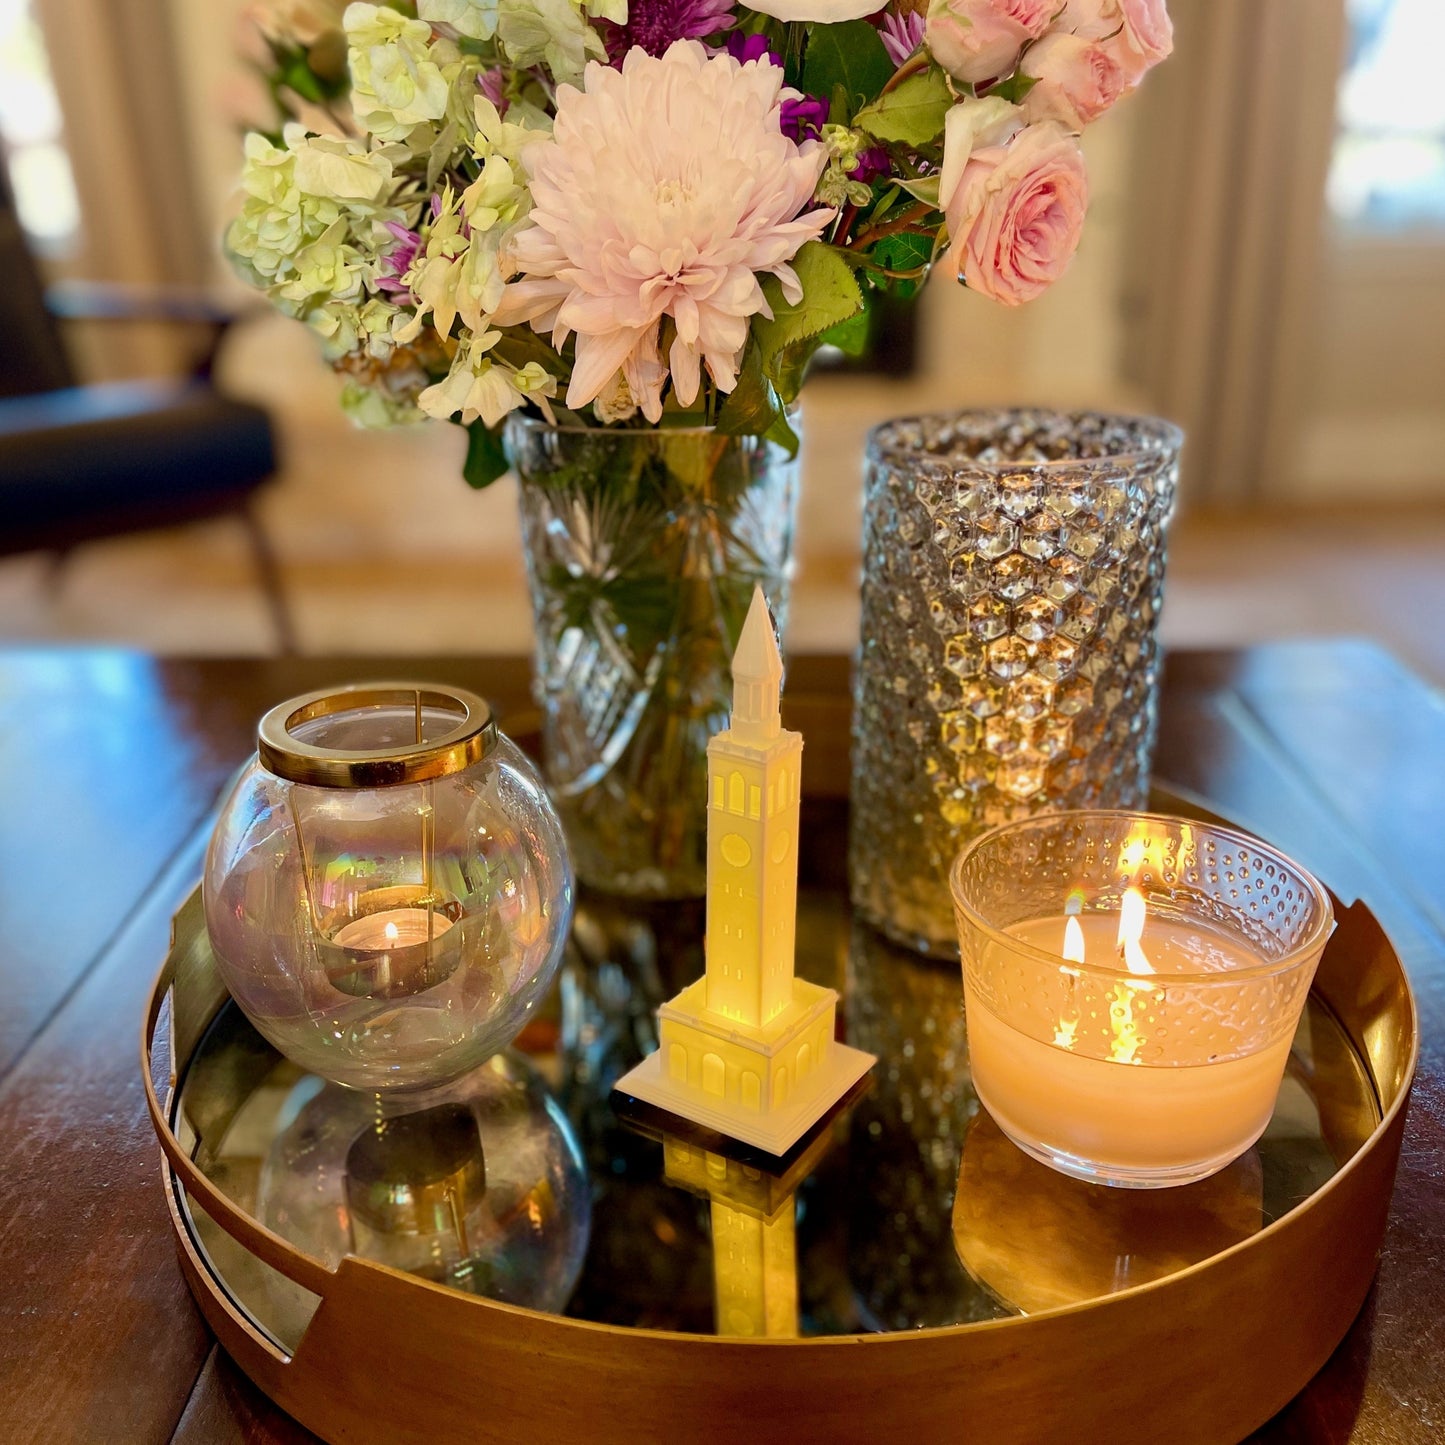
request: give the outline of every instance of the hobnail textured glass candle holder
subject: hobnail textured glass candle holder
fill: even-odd
[[[861,646],[855,686],[849,873],[854,909],[891,936],[926,951],[951,955],[955,942],[947,885],[948,868],[964,840],[990,826],[1060,807],[1139,807],[1145,802],[1157,714],[1158,654],[1156,632],[1182,433],[1166,422],[1093,413],[998,410],[901,419],[873,430],[866,455]]]
[[[464,691],[403,683],[313,693],[273,708],[260,725],[258,751],[224,803],[207,855],[203,887],[208,932],[221,977],[254,1026],[293,1063],[338,1083],[367,1090],[414,1089],[442,1084],[472,1069],[510,1042],[548,986],[562,955],[572,912],[572,878],[561,825],[535,771],[520,751],[497,731],[484,701]]]
[[[1023,1150],[1062,1172],[1098,1182],[1142,1188],[1187,1183],[1210,1175],[1247,1151],[1270,1120],[1298,1020],[1334,918],[1329,895],[1310,874],[1269,846],[1226,827],[1123,811],[1071,811],[1008,824],[981,835],[961,852],[950,877],[961,948],[970,1065],[975,1092],[1001,1129]],[[1131,911],[1141,931],[1128,943]]]

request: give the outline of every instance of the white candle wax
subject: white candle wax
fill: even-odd
[[[452,921],[440,912],[414,907],[404,907],[380,911],[352,920],[336,932],[331,941],[336,945],[359,951],[390,951],[424,943],[429,935],[434,939],[440,937],[452,927]]]
[[[1221,974],[1262,961],[1239,942],[1198,926],[1150,916],[1143,938],[1143,953],[1154,972],[1112,982],[1094,977],[1080,978],[1078,1010],[1060,1007],[1052,1042],[1043,1042],[1001,1020],[973,990],[966,990],[968,1039],[975,1090],[997,1123],[1017,1142],[1045,1155],[1064,1154],[1089,1163],[1101,1177],[1161,1181],[1171,1177],[1201,1177],[1242,1154],[1258,1137],[1271,1117],[1294,1031],[1287,1027],[1262,1048],[1236,1057],[1240,1038],[1190,1002],[1186,989],[1171,1007],[1170,974]],[[1118,914],[1081,915],[1085,959],[1094,964],[1119,968]],[[1062,915],[1017,925],[1007,931],[1021,941],[1061,956],[1068,920]]]

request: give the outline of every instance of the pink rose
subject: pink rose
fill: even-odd
[[[1100,40],[1119,30],[1122,24],[1121,0],[1067,0],[1054,25],[1054,30],[1075,34],[1085,39]]]
[[[1165,0],[1119,0],[1123,21],[1122,39],[1142,60],[1145,71],[1169,56],[1173,47],[1173,30]]]
[[[1128,88],[1125,71],[1107,42],[1087,40],[1072,34],[1053,31],[1026,51],[1020,69],[1022,74],[1035,80],[1022,103],[1028,121],[1056,120],[1076,132],[1110,108]]]
[[[924,33],[929,50],[942,67],[958,81],[975,84],[1011,73],[1023,44],[1044,34],[1057,7],[1057,0],[930,0]]]
[[[1087,205],[1088,182],[1083,156],[1076,139],[1056,120],[1016,128],[1016,120],[1007,139],[972,148],[959,174],[952,176],[946,149],[942,200],[946,213],[951,256],[960,281],[1003,305],[1014,306],[1036,298],[1064,272],[1077,249]],[[991,140],[992,135],[974,130],[977,140]]]
[[[1125,93],[1132,90],[1146,72],[1173,52],[1173,31],[1165,0],[1068,0],[1055,25],[1055,31],[1071,33],[1081,39],[1103,41],[1125,76]]]

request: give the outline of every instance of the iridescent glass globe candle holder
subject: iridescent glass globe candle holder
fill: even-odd
[[[531,763],[497,729],[485,701],[460,689],[390,684],[327,690],[273,708],[259,724],[258,750],[223,805],[207,856],[203,888],[208,931],[221,976],[238,1004],[262,1035],[295,1064],[340,1084],[373,1091],[416,1089],[449,1082],[510,1043],[540,999],[560,962],[572,912],[572,878],[561,825]]]
[[[502,1054],[441,1090],[379,1100],[309,1078],[297,1082],[285,1104],[292,1120],[272,1142],[262,1162],[257,1189],[256,1215],[267,1227],[331,1269],[350,1253],[461,1290],[532,1309],[562,1312],[580,1275],[589,1237],[591,1202],[586,1170],[575,1135],[539,1077],[517,1054]]]
[[[1004,825],[976,838],[957,858],[950,878],[960,940],[971,1074],[977,1096],[1003,1132],[1023,1150],[1063,1173],[1102,1183],[1143,1188],[1190,1183],[1219,1171],[1250,1148],[1271,1118],[1293,1037],[1334,916],[1328,893],[1303,868],[1263,843],[1223,826],[1123,811],[1070,811]]]

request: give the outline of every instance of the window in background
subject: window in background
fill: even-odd
[[[79,237],[80,211],[70,161],[63,143],[61,115],[42,34],[28,0],[0,0],[0,154],[9,176],[20,221],[35,248],[45,254],[62,256],[72,251]]]
[[[1445,4],[1440,0],[1346,0],[1350,32],[1338,103],[1339,132],[1334,148],[1328,186],[1329,209],[1334,220],[1348,229],[1381,232],[1445,227],[1445,88],[1439,80],[1439,57],[1445,49]]]

